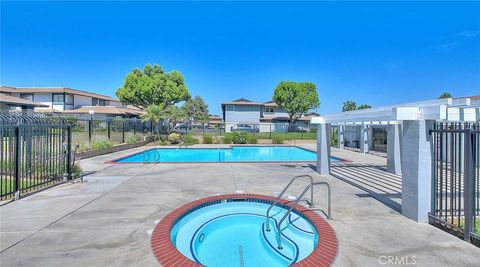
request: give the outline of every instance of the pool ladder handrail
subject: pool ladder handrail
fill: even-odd
[[[148,162],[150,159],[150,154],[147,153],[147,150],[144,150],[143,155],[143,162],[144,164],[148,163]]]
[[[328,219],[331,219],[331,190],[330,185],[326,182],[316,182],[307,186],[299,196],[294,202],[293,204],[287,212],[282,218],[282,219],[278,221],[277,226],[277,231],[278,229],[277,236],[277,241],[278,249],[283,249],[282,245],[281,244],[281,240],[282,230],[281,225],[283,222],[293,210],[298,203],[309,189],[311,189],[316,185],[324,185],[327,187],[328,197],[328,216],[327,214]]]
[[[155,153],[153,155],[153,160],[155,164],[159,162],[161,157],[159,151],[156,149],[154,149]],[[144,150],[143,155],[143,160],[144,164],[149,163],[151,158],[149,157],[151,157],[149,153],[147,153],[147,150]],[[158,160],[157,158],[158,155]]]
[[[269,224],[270,217],[269,213],[272,208],[277,205],[281,198],[292,184],[296,180],[300,178],[309,178],[310,182],[310,185],[313,185],[313,178],[311,175],[300,175],[293,177],[290,181],[284,188],[267,210],[266,215],[266,231],[270,231],[270,222]],[[312,206],[313,208],[313,186],[311,188],[311,199],[309,204],[307,200],[307,202],[311,208]]]

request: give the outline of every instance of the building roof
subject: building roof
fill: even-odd
[[[7,95],[1,94],[0,95],[0,103],[3,103],[8,105],[26,107],[49,107],[49,105],[47,105],[29,100],[24,99]]]
[[[93,110],[95,114],[100,114],[121,115],[133,115],[138,116],[144,114],[145,114],[145,112],[137,109],[125,108],[118,107],[112,106],[83,106],[77,109],[68,110],[64,110],[63,113],[70,114],[89,114],[89,110]]]
[[[226,102],[222,103],[222,107],[224,105],[264,105],[264,103],[254,102],[245,98],[239,98],[241,99],[237,99],[230,102]]]
[[[90,97],[97,98],[103,100],[114,101],[119,102],[119,100],[108,96],[89,92],[80,90],[73,89],[65,87],[18,87],[4,86],[0,86],[0,92],[13,93],[66,93],[85,96]]]

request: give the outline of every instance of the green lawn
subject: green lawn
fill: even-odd
[[[14,192],[15,183],[14,179],[2,178],[1,183],[1,195],[2,195]],[[26,188],[30,186],[34,186],[36,184],[35,181],[36,180],[26,180],[21,182],[21,186],[20,187],[21,189]]]

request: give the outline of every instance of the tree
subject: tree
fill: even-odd
[[[452,97],[451,93],[447,92],[442,93],[439,97],[439,99],[449,98],[453,98]]]
[[[194,98],[187,101],[182,107],[188,119],[193,122],[207,123],[209,119],[208,106],[200,96],[195,96]]]
[[[186,114],[183,109],[178,107],[174,105],[169,105],[171,106],[166,107],[163,114],[163,118],[168,121],[170,126],[169,131],[170,133],[177,125],[177,124],[181,122],[187,118]]]
[[[348,100],[343,103],[342,111],[344,112],[346,111],[350,111],[357,110],[357,106],[356,102],[352,100]]]
[[[126,76],[123,86],[117,89],[116,95],[119,98],[121,102],[131,104],[139,108],[146,108],[152,105],[162,105],[166,107],[177,103],[183,101],[190,99],[190,94],[184,82],[184,78],[181,73],[177,71],[165,72],[162,67],[156,64],[152,65],[146,64],[143,70],[135,68]]]
[[[366,109],[372,108],[371,107],[371,106],[367,104],[362,104],[356,108],[359,110]]]
[[[320,103],[315,84],[308,82],[303,82],[281,81],[277,86],[274,92],[273,99],[276,104],[284,108],[289,115],[290,124],[292,124],[299,118],[306,113],[311,109],[315,109],[319,107]]]
[[[146,113],[146,114],[141,115],[141,121],[144,122],[151,121],[155,126],[157,137],[161,136],[160,135],[159,128],[159,124],[164,118],[164,106],[162,105],[150,105],[145,109]]]

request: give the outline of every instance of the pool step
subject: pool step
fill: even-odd
[[[266,231],[266,226],[264,222],[262,225],[262,238],[265,242],[266,247],[272,250],[283,257],[283,258],[287,260],[292,264],[296,262],[298,258],[298,247],[292,239],[285,235],[282,235],[282,249],[279,249],[276,238],[277,236],[277,232],[276,227],[271,225],[270,231]]]

